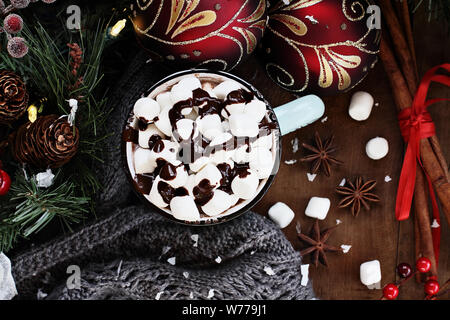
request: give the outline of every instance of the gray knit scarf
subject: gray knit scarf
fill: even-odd
[[[147,88],[170,72],[162,66],[150,63],[144,53],[139,53],[126,72],[110,100],[110,104],[114,111],[110,120],[110,127],[115,134],[109,138],[105,164],[109,164],[98,168],[98,175],[105,186],[97,201],[97,208],[101,218],[76,232],[59,238],[43,245],[11,257],[13,273],[20,299],[34,299],[38,298],[55,299],[315,299],[310,285],[301,286],[301,258],[276,225],[262,216],[249,212],[229,222],[220,225],[203,227],[188,227],[169,221],[141,205],[129,202],[131,189],[122,168],[120,149],[122,127],[131,107]],[[80,277],[75,280],[73,270],[80,270]]]

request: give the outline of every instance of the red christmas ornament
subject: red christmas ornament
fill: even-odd
[[[10,188],[11,182],[10,176],[4,170],[0,169],[0,196],[3,196],[7,194]],[[0,168],[1,166],[1,161],[0,163]]]
[[[381,29],[368,29],[368,21],[371,22],[371,14],[367,13],[369,4],[373,4],[371,0],[294,0],[287,4],[283,1],[279,1],[269,9],[269,21],[263,40],[264,54],[266,58],[266,69],[272,80],[285,89],[295,93],[308,92],[323,94],[333,94],[349,91],[363,80],[376,63],[381,35]]]
[[[427,295],[434,295],[438,293],[440,289],[439,283],[435,280],[431,279],[426,282],[424,286],[424,290]]]
[[[425,257],[422,257],[418,259],[416,263],[416,268],[419,272],[424,273],[426,273],[430,271],[431,267],[431,260]]]
[[[266,24],[266,0],[214,0],[174,0],[170,1],[156,0],[136,0],[133,9],[133,15],[132,20],[136,34],[145,47],[161,56],[167,61],[175,65],[185,67],[206,67],[225,70],[229,70],[233,68],[254,51],[264,31]]]
[[[383,295],[386,299],[390,300],[394,300],[398,296],[399,292],[399,288],[394,284],[390,283],[385,286],[383,290]]]

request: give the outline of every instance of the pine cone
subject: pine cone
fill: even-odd
[[[59,117],[56,115],[41,116],[33,123],[28,123],[21,126],[17,132],[14,140],[13,153],[17,160],[24,164],[29,164],[35,167],[43,169],[50,168],[59,168],[71,160],[77,151],[79,143],[79,132],[77,128],[69,124],[66,117]]]
[[[26,112],[28,105],[29,96],[25,85],[20,77],[14,73],[10,71],[4,70],[0,70],[0,123],[7,124],[12,122],[18,119]]]

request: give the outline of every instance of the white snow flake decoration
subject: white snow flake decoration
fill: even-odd
[[[345,177],[344,179],[342,179],[339,185],[340,186],[344,186],[346,182],[346,181]]]
[[[344,245],[341,245],[342,250],[344,254],[349,252],[350,248],[352,247],[351,245],[347,245],[343,244]]]
[[[385,176],[385,180],[384,178],[385,182],[390,182],[392,180],[390,176],[389,175]]]
[[[295,153],[299,150],[299,140],[298,138],[294,138],[291,142],[292,146],[292,150],[294,154]]]
[[[265,270],[266,274],[270,276],[275,275],[275,273],[271,267],[267,266],[265,267],[264,268],[264,272]]]
[[[315,174],[307,173],[307,177],[310,182],[313,182],[317,175],[318,174]]]
[[[183,272],[183,276],[187,279],[189,276],[189,272]]]
[[[172,265],[175,265],[176,263],[176,257],[172,257],[168,259],[167,258],[167,262]]]
[[[321,120],[322,123],[326,122],[328,119],[327,115],[326,117],[325,117],[322,119]]]
[[[216,263],[220,264],[222,261],[222,259],[219,255],[215,260]]]
[[[309,278],[309,264],[305,264],[301,265],[301,276],[302,274],[301,284],[302,286],[306,286],[308,282]]]
[[[158,292],[155,297],[155,300],[160,300],[161,296],[164,292],[163,290],[162,292]]]
[[[192,237],[191,238],[194,242],[193,247],[198,247],[198,241],[199,237],[198,234],[194,234],[190,236]]]
[[[431,228],[439,228],[440,226],[436,219],[434,219],[432,223]]]
[[[51,169],[48,169],[44,172],[38,173],[36,176],[36,178],[37,186],[41,188],[47,188],[51,186],[52,186],[55,175],[53,174]]]
[[[297,161],[297,160],[293,159],[294,160],[287,160],[283,162],[286,162],[284,163],[288,165],[292,165],[298,162]]]
[[[339,219],[336,219],[336,225],[338,225],[342,223],[343,222]]]
[[[214,289],[210,289],[208,293],[208,294],[207,298],[209,299],[213,298],[215,293],[214,294]]]

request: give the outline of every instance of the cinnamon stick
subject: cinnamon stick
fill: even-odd
[[[412,95],[414,95],[416,91],[418,80],[414,67],[415,65],[408,45],[403,34],[399,21],[395,13],[394,9],[392,5],[391,0],[379,0],[379,3],[382,10],[382,13],[388,26],[388,28],[392,38],[394,47],[399,54],[397,55],[410,93]]]

